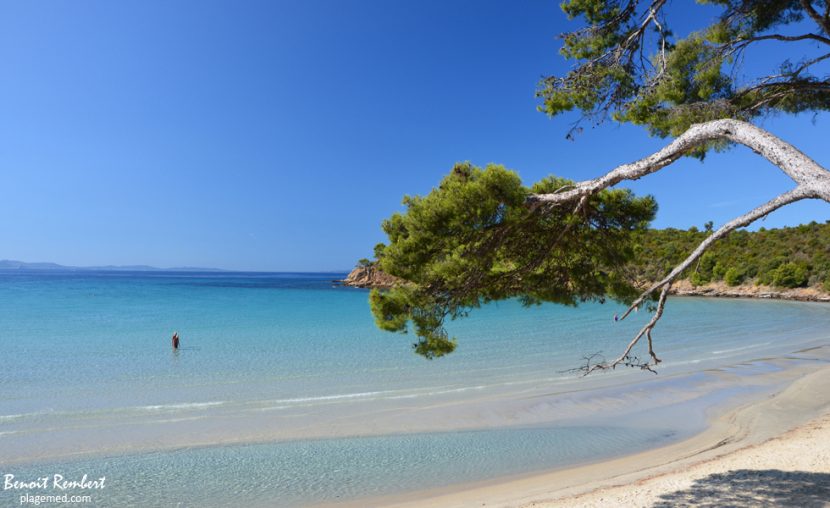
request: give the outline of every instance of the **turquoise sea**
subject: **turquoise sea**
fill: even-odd
[[[486,306],[448,328],[460,341],[455,354],[429,362],[411,352],[412,337],[379,332],[372,323],[366,291],[332,285],[343,273],[19,272],[0,272],[0,473],[24,480],[59,473],[66,477],[107,477],[107,488],[91,493],[94,506],[295,506],[394,494],[551,469],[627,453],[679,439],[703,428],[706,408],[753,389],[754,384],[733,382],[787,367],[782,362],[812,362],[808,350],[829,344],[830,305],[779,301],[672,298],[655,333],[657,352],[664,360],[658,376],[630,369],[583,378],[568,371],[590,353],[617,354],[649,316],[642,310],[624,322],[613,322],[619,305],[586,304],[576,308],[547,305],[526,309],[511,301]],[[25,492],[7,488],[0,493],[0,505]],[[178,330],[182,348],[172,352],[169,339]],[[638,408],[649,408],[657,418],[637,419]],[[54,494],[51,490],[28,489],[28,494]]]

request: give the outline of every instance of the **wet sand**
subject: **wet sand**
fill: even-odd
[[[649,506],[665,508],[679,506],[723,506],[746,507],[769,506],[830,506],[830,412],[806,424],[758,445],[751,445],[731,453],[698,463],[684,470],[678,470],[622,486],[605,488],[579,496],[548,502],[532,502],[526,506],[539,508],[550,507]]]
[[[401,507],[477,507],[488,506],[536,508],[571,507],[640,506],[668,507],[679,506],[830,506],[830,367],[823,366],[818,369],[804,369],[796,379],[777,391],[717,414],[704,432],[682,442],[637,454],[608,461],[497,482],[484,482],[455,489],[415,493],[405,497],[377,499],[377,505]]]

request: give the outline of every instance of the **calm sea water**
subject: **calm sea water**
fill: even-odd
[[[219,505],[280,503],[285,506],[389,493],[519,473],[580,462],[651,446],[679,435],[677,425],[642,427],[604,425],[501,427],[498,415],[477,415],[486,430],[453,429],[455,419],[436,416],[425,427],[444,431],[399,434],[400,413],[434,405],[435,401],[498,398],[537,390],[566,392],[585,385],[565,370],[579,365],[584,355],[601,351],[612,357],[649,317],[643,311],[622,323],[614,323],[615,305],[587,304],[574,309],[548,305],[523,310],[515,301],[486,306],[448,328],[459,340],[459,349],[448,357],[430,362],[411,353],[411,337],[380,332],[373,325],[365,291],[331,285],[345,274],[10,272],[0,274],[0,465],[22,478],[47,470],[108,475],[113,481],[99,500],[101,505]],[[828,305],[765,301],[673,298],[655,334],[664,376],[681,375],[827,344],[830,316]],[[194,429],[204,432],[205,442],[235,435],[255,439],[261,426],[272,426],[276,442],[136,454],[172,432],[182,432],[183,443],[199,443]],[[101,457],[70,459],[71,453],[95,451],[95,443],[78,443],[100,435]],[[596,383],[614,385],[646,374],[623,371]],[[134,450],[105,453],[108,435],[112,442],[135,442]],[[170,337],[175,329],[182,337],[181,350],[171,352]],[[355,430],[355,418],[370,426],[377,417],[377,429]],[[169,481],[180,471],[188,471],[188,482]],[[338,426],[339,417],[352,419],[351,427]]]

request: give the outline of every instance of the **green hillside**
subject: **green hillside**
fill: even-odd
[[[684,275],[694,286],[722,280],[729,286],[745,284],[769,285],[785,288],[816,286],[830,292],[830,221],[824,224],[813,223],[792,227],[754,231],[736,231],[713,245]],[[631,268],[633,276],[638,280],[649,281],[659,280],[684,259],[710,233],[692,228],[687,231],[669,228],[660,230],[649,230],[638,235],[638,244],[635,261]]]

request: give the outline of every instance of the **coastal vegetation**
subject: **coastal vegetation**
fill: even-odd
[[[647,303],[654,314],[614,360],[585,364],[585,373],[625,365],[651,370],[660,360],[653,349],[652,332],[661,317],[672,284],[686,275],[696,284],[717,279],[733,285],[749,279],[785,286],[807,285],[812,279],[826,281],[826,256],[807,261],[805,253],[785,249],[786,240],[761,232],[751,234],[738,231],[783,206],[808,198],[830,202],[830,173],[792,145],[750,122],[772,115],[830,110],[830,76],[820,74],[822,62],[830,58],[830,3],[823,0],[778,1],[714,0],[702,2],[721,11],[709,24],[680,36],[671,29],[672,10],[666,1],[566,0],[561,8],[578,27],[562,36],[561,54],[575,64],[568,73],[543,79],[538,87],[539,109],[552,117],[573,111],[592,124],[610,120],[644,126],[650,135],[675,138],[662,149],[637,161],[622,165],[593,180],[574,182],[552,176],[528,187],[522,184],[515,173],[495,164],[482,168],[459,163],[429,195],[404,197],[405,212],[394,214],[382,224],[389,243],[375,248],[380,270],[407,282],[384,291],[373,290],[369,300],[379,328],[403,333],[411,328],[418,337],[414,351],[430,359],[453,351],[457,342],[444,331],[444,321],[465,316],[469,310],[494,299],[517,298],[527,305],[547,301],[570,305],[583,301],[610,298],[630,305],[620,319]],[[647,231],[656,209],[654,199],[611,187],[647,176],[686,156],[702,159],[709,150],[725,150],[736,144],[744,145],[777,166],[796,185],[778,196],[715,229],[710,223],[703,232]],[[772,73],[752,74],[758,68],[741,65],[767,44],[787,45],[787,55]],[[736,248],[755,234],[750,252],[766,251],[762,258],[742,258]],[[643,290],[629,274],[632,267],[653,283]],[[632,351],[642,338],[647,340],[648,352],[641,361]],[[579,121],[566,134],[572,138],[582,129]]]
[[[730,287],[768,286],[775,289],[814,288],[824,293],[830,293],[830,221],[823,224],[813,222],[797,226],[772,229],[761,228],[756,231],[741,230],[733,232],[706,252],[697,263],[679,276],[677,281],[688,281],[693,287],[721,281]],[[641,230],[634,236],[632,246],[634,256],[625,270],[625,277],[636,285],[646,286],[662,278],[712,231],[704,226],[704,231],[694,227],[687,230],[673,228]],[[380,270],[376,261],[361,259],[347,281],[348,285],[371,288],[390,288],[400,281]]]
[[[801,226],[751,231],[741,230],[735,231],[714,245],[678,278],[687,279],[694,285],[722,281],[729,286],[750,285],[761,285],[782,288],[817,287],[830,292],[830,222],[823,224],[812,222]],[[704,240],[711,232],[694,228],[683,230],[669,229],[650,229],[637,235],[634,241],[635,258],[630,267],[633,280],[649,282],[660,280],[685,258],[690,251]]]

